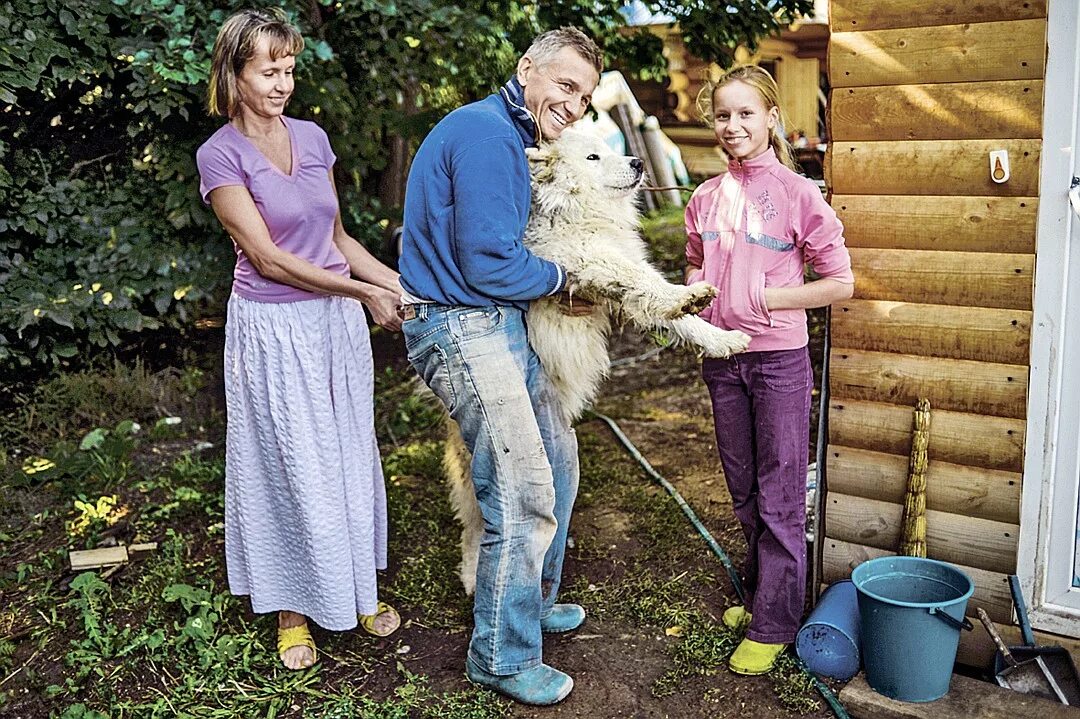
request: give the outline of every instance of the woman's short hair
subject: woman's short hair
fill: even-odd
[[[208,109],[210,114],[232,117],[238,113],[240,100],[237,88],[237,78],[248,61],[252,59],[262,38],[268,39],[271,59],[276,60],[282,57],[298,55],[304,49],[304,40],[299,31],[289,23],[284,12],[279,7],[265,10],[243,10],[232,15],[224,23],[218,33],[213,51],[208,93]]]
[[[537,36],[523,55],[529,57],[536,65],[541,66],[546,64],[565,47],[573,48],[579,56],[591,64],[598,73],[603,70],[603,56],[602,52],[593,40],[580,30],[570,25],[545,32]]]

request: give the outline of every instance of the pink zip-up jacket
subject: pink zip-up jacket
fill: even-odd
[[[843,227],[832,208],[825,202],[817,185],[781,164],[771,146],[760,156],[744,162],[732,160],[726,172],[699,185],[684,211],[687,235],[686,258],[688,264],[702,268],[688,276],[687,283],[703,280],[717,287],[720,295],[700,316],[718,327],[741,330],[752,337],[748,351],[798,349],[809,343],[805,309],[768,310],[765,300],[765,287],[794,287],[804,285],[804,264],[808,261],[819,276],[845,283],[854,283],[849,254],[843,240]]]

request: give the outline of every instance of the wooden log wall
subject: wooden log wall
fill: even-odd
[[[1046,0],[830,0],[830,143],[825,170],[833,206],[844,223],[856,279],[854,297],[833,307],[829,423],[822,576],[827,583],[847,576],[858,562],[897,551],[915,401],[928,396],[932,406],[927,487],[927,555],[957,565],[977,583],[968,614],[981,605],[998,624],[1013,623],[1006,575],[1015,572],[1028,378],[1046,42]],[[1008,150],[1012,177],[1002,185],[990,179],[989,151],[1001,149]],[[960,658],[984,660],[985,646],[973,633],[965,633]]]

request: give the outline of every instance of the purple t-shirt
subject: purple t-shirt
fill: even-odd
[[[329,178],[329,172],[336,159],[325,133],[316,123],[281,117],[289,133],[292,155],[292,174],[286,175],[271,162],[237,129],[228,122],[197,150],[197,164],[200,175],[200,192],[205,203],[211,191],[222,186],[239,185],[248,189],[277,247],[311,263],[346,277],[350,275],[348,263],[332,239],[339,204]],[[324,295],[266,279],[257,272],[243,252],[234,242],[237,259],[234,271],[233,292],[246,299],[264,302],[288,302],[318,298]]]

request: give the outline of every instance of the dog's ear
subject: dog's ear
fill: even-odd
[[[526,155],[530,164],[530,173],[534,181],[539,182],[547,182],[553,177],[555,160],[557,156],[551,147],[545,147],[541,148],[526,148]]]

